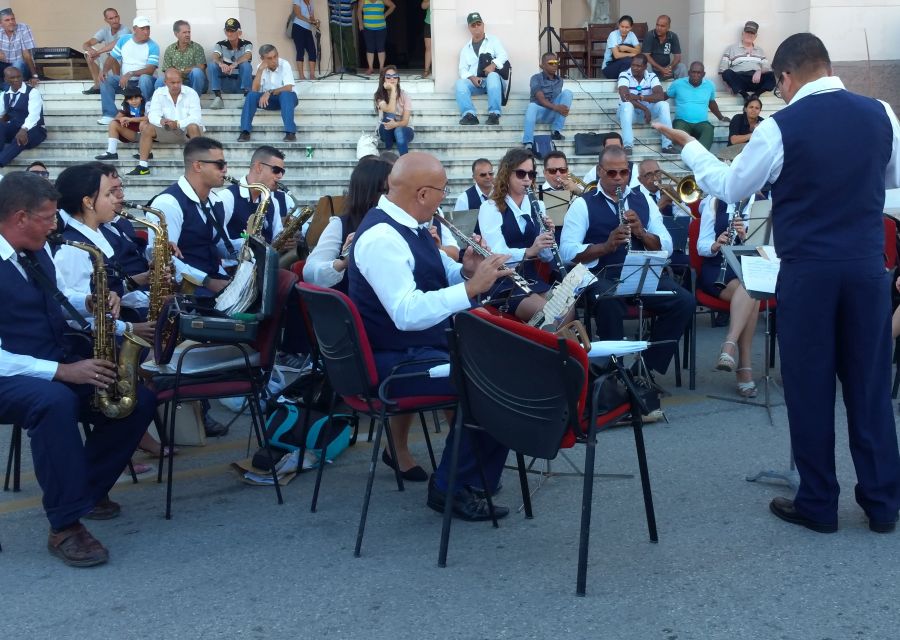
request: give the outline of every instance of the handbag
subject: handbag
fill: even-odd
[[[358,160],[368,155],[378,155],[378,137],[373,133],[362,133],[357,143],[356,156]]]
[[[579,133],[574,136],[575,155],[598,155],[602,148],[604,136],[598,133]]]
[[[556,149],[556,147],[550,135],[546,134],[540,134],[533,137],[532,151],[534,156],[538,159],[542,160],[552,151]]]

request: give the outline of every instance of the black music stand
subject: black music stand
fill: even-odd
[[[339,76],[339,80],[343,80],[345,74],[362,79],[368,80],[368,77],[349,70],[344,59],[344,50],[343,46],[344,38],[343,30],[345,27],[340,24],[340,18],[338,15],[338,30],[339,38],[337,44],[332,38],[331,44],[332,60],[332,71],[316,79],[323,80],[335,76]],[[339,69],[337,66],[335,52],[335,47],[338,44],[341,55],[341,65]],[[333,6],[329,4],[329,24],[338,9],[338,5]],[[353,29],[353,20],[351,15],[351,32]]]
[[[568,55],[570,60],[586,80],[588,77],[586,71],[582,67],[580,63],[572,56],[568,46],[561,39],[558,33],[551,23],[550,11],[552,0],[546,0],[546,25],[539,35],[539,42],[546,34],[547,43],[546,53],[553,53],[552,44],[552,39],[555,38],[561,49]]]

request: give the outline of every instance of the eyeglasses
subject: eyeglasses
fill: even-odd
[[[488,172],[482,172],[477,174],[481,178],[485,178],[489,176],[493,177],[494,173],[495,172],[492,171]]]
[[[201,163],[208,164],[212,164],[216,166],[220,170],[224,170],[228,165],[227,161],[220,159],[215,160],[205,159],[197,159],[196,161]]]
[[[50,175],[49,171],[35,170],[29,170],[29,172],[43,177],[48,179]]]
[[[384,77],[386,78],[384,79],[399,79],[400,75],[396,74],[386,73]]]
[[[640,176],[641,178],[648,179],[656,178],[661,176],[661,171],[648,171]]]
[[[441,188],[427,185],[423,185],[420,189],[423,188],[432,189],[434,190],[443,192],[445,196],[449,195],[450,191],[449,187],[445,185],[445,187]]]
[[[568,167],[560,167],[558,168],[547,168],[545,169],[548,174],[553,175],[559,174],[564,175],[568,173]]]
[[[782,72],[779,76],[779,78],[773,91],[773,95],[777,98],[781,99],[783,98],[782,85],[784,78],[784,74],[789,72]]]
[[[630,169],[618,169],[620,170],[613,169],[609,169],[605,171],[606,176],[613,179],[617,176],[623,178],[627,178],[630,174]]]
[[[523,181],[526,177],[533,181],[537,176],[537,171],[528,171],[517,169],[514,172],[515,177]]]
[[[260,164],[264,165],[270,168],[272,172],[278,175],[283,175],[286,171],[285,167],[264,162],[260,162]]]

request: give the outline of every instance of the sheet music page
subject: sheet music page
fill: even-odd
[[[768,260],[778,261],[779,259],[775,247],[771,245],[766,245],[762,246],[758,246],[757,251],[760,255],[762,257]]]
[[[746,256],[741,257],[741,263],[744,286],[749,291],[764,293],[774,294],[780,265],[780,261],[776,260],[769,260],[762,257]]]
[[[621,270],[620,281],[617,286],[615,296],[626,296],[636,294],[643,278],[643,284],[641,288],[641,293],[652,293],[656,291],[661,272],[668,259],[668,254],[664,251],[631,251],[626,256]],[[644,264],[649,265],[644,278]]]

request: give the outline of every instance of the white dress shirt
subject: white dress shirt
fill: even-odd
[[[258,65],[256,73],[261,74],[260,89],[261,92],[271,91],[286,86],[293,87],[294,83],[294,78],[292,65],[286,60],[279,58],[278,65],[275,70],[270,70],[264,62]]]
[[[176,121],[180,129],[185,130],[189,124],[195,124],[204,132],[201,116],[201,105],[199,95],[191,87],[183,86],[176,100],[173,100],[168,87],[164,86],[154,92],[147,111],[147,117],[150,124],[160,128],[162,118]]]
[[[471,302],[467,295],[461,272],[463,266],[439,251],[450,286],[427,293],[417,289],[414,276],[415,261],[408,244],[394,228],[384,222],[370,228],[356,240],[352,256],[361,274],[372,288],[389,316],[399,331],[418,331],[430,328],[456,313],[470,308]],[[385,196],[381,196],[377,206],[398,223],[411,229],[424,228],[415,219],[393,203]]]
[[[524,261],[526,248],[512,248],[508,246],[502,232],[503,215],[499,211],[493,200],[487,200],[479,207],[478,222],[482,238],[494,254],[505,254],[511,256],[505,264],[511,265]],[[522,207],[517,206],[508,194],[504,200],[508,208],[514,215],[520,231],[524,232],[527,222],[532,219],[531,207],[527,197],[522,199]],[[553,259],[551,249],[541,249],[538,257],[543,261],[548,262]],[[542,201],[538,201],[542,216],[546,213],[545,205]],[[537,229],[538,235],[541,229]]]
[[[287,213],[294,206],[294,202],[289,194],[285,194],[286,211],[282,211],[279,201],[275,198],[273,193],[273,197],[269,200],[273,208],[272,223],[272,236],[273,240],[283,229],[283,224],[282,219]],[[222,189],[217,192],[218,197],[222,201],[228,220],[233,216],[234,208],[234,196],[231,189]],[[240,185],[238,190],[240,197],[250,202],[250,190]],[[259,203],[259,198],[251,204],[251,214],[255,211]],[[246,175],[242,180],[245,183],[250,183]]]
[[[560,255],[565,262],[575,262],[575,257],[591,246],[583,242],[589,228],[588,207],[584,197],[579,197],[573,201],[567,213],[560,240]],[[661,249],[671,256],[673,248],[671,236],[663,221],[662,216],[654,203],[648,201],[649,213],[649,219],[646,231],[659,237],[661,244]],[[599,189],[585,197],[590,198],[604,198],[608,206],[610,215],[617,215],[615,203]],[[599,259],[584,264],[587,268],[591,269],[597,266]],[[629,187],[624,194],[626,198],[634,191]]]
[[[29,130],[36,126],[41,117],[43,102],[40,92],[36,89],[32,89],[27,95],[28,103],[28,113],[23,123],[22,128]],[[26,85],[23,83],[17,92],[13,92],[11,88],[5,92],[10,98],[11,105],[13,105],[19,100],[24,100],[26,95]],[[0,118],[6,114],[5,100],[0,100]]]
[[[697,253],[704,257],[713,257],[719,252],[713,252],[711,247],[716,241],[715,224],[716,214],[715,207],[711,206],[713,196],[707,196],[701,201],[699,210],[701,218],[700,227],[697,243]],[[749,212],[755,200],[755,194],[750,197],[742,216],[745,231],[747,234],[751,233],[749,222]],[[729,203],[726,210],[729,221],[734,215],[736,203]]]
[[[184,220],[184,215],[180,206],[172,195],[164,193],[153,199],[152,206],[162,211],[165,216],[169,241],[178,245]],[[187,274],[201,282],[207,274],[200,270],[189,265],[173,255],[172,260],[175,267],[177,279],[180,283],[183,274]],[[206,221],[206,215],[195,192],[185,177],[181,176],[177,182],[178,186],[195,204],[195,208],[202,220]],[[155,233],[152,228],[148,228],[148,245],[146,251],[146,256],[148,260],[152,259],[152,253],[155,240]],[[228,252],[224,242],[220,239],[217,246],[221,258],[233,258]],[[210,207],[221,200],[218,193],[210,191],[208,202]],[[234,248],[237,252],[243,244],[243,238],[230,239]],[[222,226],[225,230],[231,216],[231,212],[226,209]],[[219,275],[226,276],[224,269],[220,266]],[[154,216],[149,211],[147,216]]]
[[[760,190],[766,182],[775,182],[780,175],[784,161],[784,152],[782,136],[775,118],[769,117],[759,124],[744,149],[729,166],[720,161],[695,139],[683,148],[682,158],[694,172],[695,179],[704,191],[729,202],[735,202],[748,195]],[[893,131],[893,146],[891,158],[887,166],[885,177],[887,189],[900,187],[900,161],[897,156],[900,149],[900,126],[890,106],[881,101],[890,120]],[[790,105],[812,94],[844,89],[844,85],[838,77],[832,76],[818,79],[803,85],[791,101]]]
[[[18,375],[24,375],[46,380],[52,380],[56,374],[58,362],[40,359],[28,355],[13,353],[2,348],[2,339],[0,339],[0,376],[4,377]],[[2,235],[0,235],[0,260],[10,260],[26,282],[28,278],[24,269],[19,263],[16,253],[12,247]],[[56,276],[58,287],[77,311],[83,315],[87,313],[85,296],[81,296],[70,291],[65,288],[65,282],[61,280],[58,270]],[[50,254],[49,247],[45,244],[45,250]],[[62,313],[66,315],[64,308]]]
[[[459,77],[464,80],[477,75],[479,56],[486,53],[493,55],[493,63],[500,69],[509,58],[507,53],[501,42],[497,38],[486,35],[485,36],[476,55],[471,39],[465,44],[461,50],[459,58]]]
[[[343,227],[340,217],[332,216],[314,248],[307,258],[303,271],[303,281],[322,287],[333,287],[343,280],[346,270],[338,271],[333,268],[333,262],[338,259],[343,245],[342,231]]]
[[[453,211],[464,211],[470,209],[468,201],[468,195],[465,190],[457,198]],[[480,189],[477,184],[474,184],[477,193],[480,199],[480,203],[484,203],[489,198],[490,194],[486,195]]]

